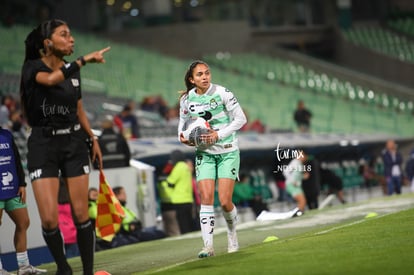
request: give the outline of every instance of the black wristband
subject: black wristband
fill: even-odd
[[[66,79],[73,75],[74,73],[79,71],[80,69],[80,68],[76,61],[74,61],[70,63],[67,63],[60,68],[65,78]]]
[[[86,60],[85,62],[84,56],[80,56],[79,58],[78,56],[78,60],[81,62],[82,66],[85,66],[86,64]]]

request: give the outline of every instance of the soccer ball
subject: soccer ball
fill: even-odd
[[[185,139],[189,140],[190,143],[196,145],[194,146],[198,147],[204,144],[205,145],[201,137],[201,135],[209,133],[211,128],[210,127],[209,123],[204,119],[200,117],[195,118],[197,119],[192,119],[187,122],[184,126],[184,128],[183,135]]]

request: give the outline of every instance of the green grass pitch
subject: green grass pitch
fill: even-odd
[[[321,210],[309,211],[303,216],[282,221],[262,222],[249,222],[239,226],[238,235],[241,248],[238,253],[226,254],[227,240],[224,228],[216,228],[214,243],[216,256],[210,258],[198,259],[197,254],[202,245],[200,232],[191,233],[177,238],[172,238],[136,244],[95,253],[95,270],[107,270],[111,275],[142,274],[307,274],[413,274],[414,264],[414,194],[405,194],[400,196],[385,197],[352,204],[334,206]],[[74,270],[74,274],[82,274],[80,260],[78,256],[69,260]],[[54,264],[42,265],[53,275],[56,269]],[[277,236],[278,240],[266,243],[262,241],[268,236]],[[365,217],[372,212],[379,213],[374,217]]]

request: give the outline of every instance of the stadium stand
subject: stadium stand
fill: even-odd
[[[381,53],[386,54],[407,62],[414,62],[414,43],[410,40],[403,36],[392,32],[378,26],[372,25],[370,26],[356,26],[346,30],[343,30],[345,37],[350,41],[356,44],[371,48]]]
[[[391,19],[387,21],[387,26],[394,30],[406,35],[413,37],[414,37],[414,18],[412,17],[403,17],[401,18],[395,19]]]
[[[301,64],[285,59],[254,54],[240,54],[228,55],[226,59],[219,55],[210,55],[205,57],[209,62],[225,70],[234,71],[252,79],[262,79],[256,91],[272,90],[277,91],[277,101],[292,105],[299,97],[314,109],[315,116],[322,120],[315,119],[313,128],[318,132],[359,132],[376,131],[382,127],[389,129],[384,131],[393,131],[409,122],[413,111],[413,104],[411,100],[405,100],[355,84],[345,79],[339,79],[330,75],[328,71],[316,71]],[[285,110],[284,119],[288,119],[292,111]],[[266,106],[266,102],[272,101],[269,96],[261,106]],[[255,92],[252,97],[256,97],[259,93]],[[284,104],[276,104],[279,106]]]
[[[330,74],[330,71],[316,71],[292,60],[266,56],[252,53],[254,54],[240,54],[232,55],[227,58],[220,58],[217,56],[206,56],[207,60],[223,68],[233,70],[243,74],[249,75],[254,78],[280,82],[288,86],[292,86],[311,91],[318,94],[323,94],[337,98],[344,99],[352,101],[356,100],[369,105],[378,105],[378,107],[391,108],[401,111],[413,112],[413,102],[404,98],[393,97],[387,94],[376,91],[370,87],[363,87],[346,79],[340,79]]]
[[[311,69],[302,64],[286,60],[255,54],[235,54],[228,58],[218,59],[216,55],[204,57],[211,65],[214,73],[213,81],[220,83],[235,92],[251,119],[259,119],[266,125],[268,130],[279,131],[294,131],[292,115],[297,99],[303,99],[315,113],[311,128],[316,132],[375,133],[379,131],[387,133],[397,133],[402,136],[413,135],[412,127],[408,127],[411,121],[413,106],[412,101],[406,101],[342,79],[332,76],[327,72]],[[110,44],[112,48],[107,58],[108,66],[94,66],[83,71],[83,91],[95,93],[111,98],[132,99],[138,102],[146,95],[162,95],[172,107],[178,101],[178,91],[185,87],[182,78],[189,62],[144,49],[111,42],[102,38],[75,32],[77,53],[87,52]],[[4,61],[0,67],[3,74],[19,74],[23,54],[23,40],[29,28],[21,26],[15,26],[11,28],[0,28],[0,34],[6,37]],[[8,77],[2,77],[2,93],[18,91],[18,82],[9,83]],[[101,115],[106,112],[95,102],[88,106],[91,112]],[[170,131],[153,131],[149,134],[159,133],[164,135]],[[162,129],[163,124],[159,124]]]

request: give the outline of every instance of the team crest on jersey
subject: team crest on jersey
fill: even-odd
[[[217,108],[218,107],[218,103],[217,102],[213,97],[210,101],[210,109],[214,109],[213,110]]]
[[[71,81],[73,86],[75,87],[79,87],[79,80],[75,78],[72,78]]]

